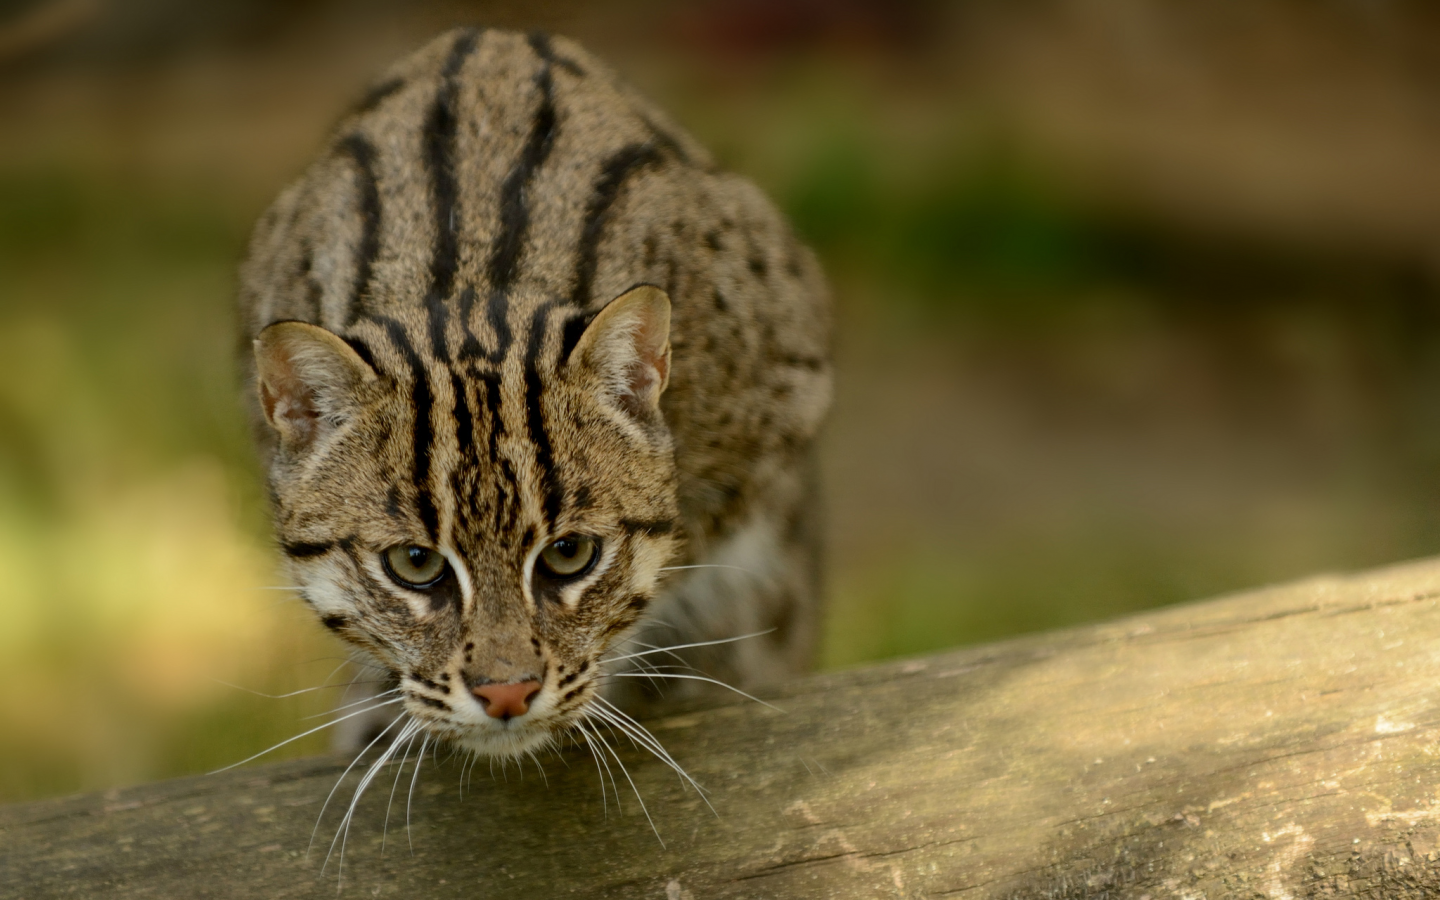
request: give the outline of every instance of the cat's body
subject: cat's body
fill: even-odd
[[[623,673],[637,661],[605,662],[632,649],[763,635],[681,653],[700,672],[742,687],[773,681],[808,665],[817,626],[812,442],[829,402],[828,307],[819,268],[759,191],[745,180],[717,171],[704,151],[579,47],[561,39],[465,29],[444,35],[397,65],[341,125],[327,152],[261,219],[242,270],[241,311],[247,342],[255,342],[256,413],[274,501],[276,530],[302,594],[328,625],[393,674],[402,700],[378,712],[388,721],[403,710],[429,734],[486,753],[524,753],[581,720],[597,692],[630,702],[643,699]]]

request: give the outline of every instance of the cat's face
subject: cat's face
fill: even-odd
[[[513,352],[500,358],[457,359],[426,341],[430,323],[365,322],[343,340],[312,325],[273,324],[257,339],[257,389],[277,442],[271,469],[278,535],[290,558],[294,580],[326,625],[386,666],[399,681],[400,708],[434,735],[482,753],[514,755],[538,747],[578,718],[599,687],[605,654],[646,609],[678,544],[673,453],[657,404],[668,377],[668,301],[660,290],[642,286],[616,299],[589,323],[538,314]]]

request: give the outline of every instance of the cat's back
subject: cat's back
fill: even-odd
[[[562,333],[560,352],[603,304],[640,282],[659,285],[671,298],[674,365],[663,405],[683,474],[682,505],[711,532],[745,505],[770,460],[783,466],[786,449],[807,446],[830,399],[828,306],[819,268],[766,198],[748,180],[717,170],[706,151],[581,47],[560,37],[465,28],[442,35],[392,68],[341,123],[328,149],[261,219],[242,270],[241,309],[248,338],[270,323],[290,319],[315,323],[344,336],[385,321],[451,361],[497,359],[524,346],[526,336],[554,326]]]

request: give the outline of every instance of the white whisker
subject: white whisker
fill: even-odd
[[[350,664],[364,668],[372,669],[389,673],[390,670],[385,666],[373,663],[367,663],[355,658],[355,653],[349,656],[343,657],[330,656],[311,658],[308,663],[336,660],[340,660],[340,664],[331,674],[346,664]]]
[[[568,761],[563,752],[564,746],[561,740],[568,735],[562,732],[560,735],[553,735],[547,739],[546,747],[549,751],[551,755],[558,759],[567,770],[569,769]]]
[[[621,672],[605,674],[605,678],[618,677],[668,678],[683,680],[695,680],[718,685],[760,704],[778,712],[785,712],[773,705],[722,681],[706,676],[677,673],[651,672],[652,673]]]
[[[540,761],[533,750],[527,750],[527,754],[535,764],[545,786],[548,790],[548,778]],[[522,769],[522,778],[523,776],[523,767]]]
[[[419,730],[418,723],[414,723],[418,726],[412,731],[406,742],[404,755],[397,768],[397,772],[392,786],[392,790],[387,801],[386,811],[382,828],[382,841],[380,850],[383,855],[388,835],[388,821],[396,791],[406,763],[413,745],[414,736]]]
[[[682,778],[682,784],[687,784],[695,789],[703,801],[715,812],[714,808],[709,803],[706,789],[702,786],[681,767],[648,729],[628,715],[606,701],[607,710],[602,710],[634,741],[638,741],[652,753],[672,768]]]
[[[646,818],[662,847],[666,846],[651,817],[641,795],[618,754],[598,731],[593,732],[602,745],[610,754],[623,774],[627,779]]]
[[[268,699],[285,699],[303,694],[331,688],[347,688],[359,684],[382,684],[386,681],[382,679],[364,681],[357,679],[335,684],[330,684],[330,679],[346,664],[355,662],[353,657],[340,662],[337,666],[330,671],[320,685],[280,694],[270,694],[218,679],[211,679],[214,683]],[[345,707],[341,707],[329,712],[334,712]]]
[[[708,568],[729,569],[744,572],[758,578],[760,574],[752,570],[737,566],[721,564],[696,564],[692,565],[662,567],[657,571],[671,571]]]
[[[378,703],[373,707],[356,711],[321,725],[278,743],[265,750],[232,764],[206,774],[214,775],[245,764],[288,744],[353,717],[367,713],[379,708],[400,702],[400,698]]]
[[[623,815],[623,805],[618,788],[618,783],[614,777],[607,756],[599,749],[600,739],[599,734],[586,729],[587,743],[593,738],[593,743],[589,744],[593,753],[598,753],[597,759],[604,767],[606,775],[610,778],[612,793],[616,796],[617,806],[617,815]],[[602,791],[603,789],[603,778],[602,780]]]
[[[677,650],[724,644],[761,636],[771,633],[776,629],[771,628],[766,630],[723,639],[682,644],[664,647],[656,647],[643,651],[607,658],[605,662],[612,662],[659,653],[669,652]],[[641,644],[641,646],[652,646],[647,644]]]
[[[345,769],[327,796],[317,817],[316,823],[312,830],[311,842],[307,845],[306,857],[308,857],[313,845],[318,828],[330,801],[348,774],[360,760],[374,745],[380,741],[389,730],[405,716],[403,710],[360,751]],[[329,857],[327,853],[327,863]]]
[[[341,671],[347,664],[353,663],[355,654],[351,654],[350,656],[340,662],[327,674],[326,678],[322,680],[322,686],[328,685],[337,672]],[[346,695],[342,694],[341,699]]]
[[[652,685],[658,692],[660,689],[658,684],[650,673],[661,674],[661,668],[647,660],[637,658],[632,664],[639,670],[636,674],[651,677]],[[686,665],[685,668],[693,668]],[[669,665],[664,668],[670,668]]]
[[[466,769],[473,764],[475,758],[472,752],[471,756],[462,757],[458,782],[458,796],[462,801],[464,797]]]
[[[591,707],[591,712],[626,735],[632,742],[645,749],[672,769],[681,778],[682,784],[687,784],[695,789],[701,798],[715,812],[708,800],[705,789],[680,766],[654,736],[646,728],[602,698],[597,698],[597,704],[604,704]]]
[[[682,784],[693,787],[712,812],[719,816],[709,802],[704,788],[689,775],[668,753],[649,732],[632,719],[626,721],[621,719],[613,712],[598,710],[608,727],[619,730],[623,734],[638,748],[643,748],[666,764],[680,777]]]
[[[580,722],[575,722],[572,727],[576,729],[585,740],[586,744],[596,762],[597,774],[602,792],[602,817],[608,819],[608,802],[605,784],[605,776],[601,769],[602,762],[608,770],[608,763],[604,763],[601,756],[589,734]],[[619,805],[619,798],[617,793],[617,810]],[[610,778],[614,784],[613,773]]]
[[[400,692],[401,688],[396,687],[362,699],[336,707],[334,709],[304,717],[304,719],[309,719],[336,712],[376,700],[382,697],[388,696]],[[395,698],[398,700],[404,698]]]
[[[356,684],[375,683],[384,683],[381,681],[375,681],[365,682],[355,681],[333,684],[323,684],[280,694],[270,694],[217,679],[211,679],[214,683],[267,699],[285,699],[317,691],[328,689],[349,687]]]
[[[340,844],[340,857],[337,874],[337,893],[343,880],[343,870],[345,850],[348,843],[348,833],[353,820],[353,816],[360,800],[383,766],[397,751],[402,743],[407,743],[409,739],[420,726],[417,721],[412,720],[405,724],[392,742],[368,768],[354,791],[351,802],[342,820],[342,831],[337,832],[336,838],[332,839],[331,847],[321,871],[323,873],[338,840]]]
[[[411,831],[411,810],[413,802],[413,796],[420,769],[423,762],[428,743],[428,735],[423,735],[421,747],[413,773],[406,804],[406,833],[411,852],[413,856],[413,839]]]

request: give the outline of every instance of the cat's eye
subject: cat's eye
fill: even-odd
[[[546,546],[540,553],[539,561],[543,574],[556,579],[570,579],[578,577],[588,572],[599,556],[598,544],[595,539],[580,535],[570,535],[559,539]]]
[[[401,586],[414,589],[428,588],[437,583],[447,572],[447,564],[443,555],[435,550],[417,545],[398,545],[385,550],[382,557],[387,574]]]

